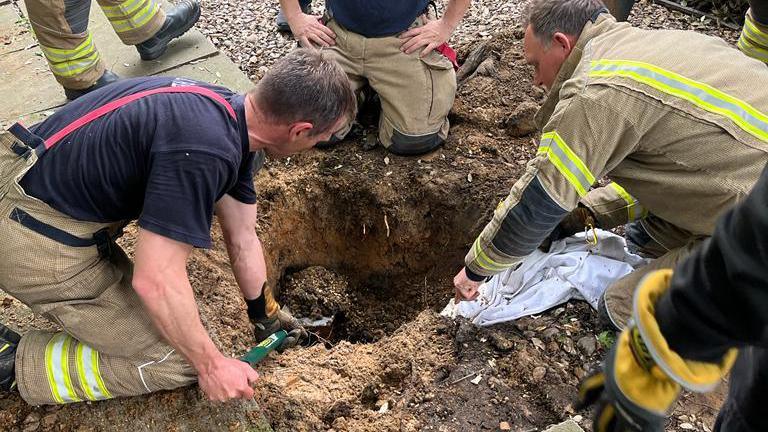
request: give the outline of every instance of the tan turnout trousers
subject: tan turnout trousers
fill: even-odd
[[[16,378],[21,396],[31,405],[65,403],[135,395],[187,385],[196,381],[196,372],[158,334],[131,285],[132,263],[121,249],[112,242],[106,243],[111,253],[104,253],[104,246],[71,246],[48,237],[72,236],[85,241],[105,229],[112,235],[122,225],[77,221],[26,194],[18,182],[38,159],[31,140],[3,131],[0,137],[0,288],[24,303],[34,311],[62,327],[62,332],[32,330],[23,335],[16,356]]]
[[[25,0],[30,22],[42,50],[56,79],[63,87],[71,89],[83,89],[91,86],[101,77],[105,70],[105,65],[95,45],[88,27],[91,0]],[[149,39],[161,28],[165,21],[165,15],[158,0],[97,0],[100,6],[123,43],[127,45],[136,45]]]
[[[437,147],[445,141],[449,130],[448,114],[453,104],[456,90],[456,78],[452,63],[440,53],[434,51],[423,57],[419,57],[419,51],[407,55],[399,49],[403,41],[396,36],[369,38],[345,29],[330,18],[326,25],[336,33],[336,45],[327,49],[331,57],[339,63],[347,74],[354,90],[358,93],[367,83],[379,95],[382,109],[379,122],[378,141],[393,153],[406,155],[424,153]]]

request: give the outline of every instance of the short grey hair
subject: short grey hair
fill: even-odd
[[[295,50],[276,62],[249,93],[260,110],[267,118],[278,123],[287,124],[298,122],[307,122],[313,124],[312,136],[327,132],[343,117],[350,122],[354,119],[357,108],[356,98],[346,74],[336,61],[328,58],[321,50],[300,48]]]
[[[586,23],[601,9],[606,8],[602,0],[532,0],[526,15],[526,26],[531,25],[534,35],[545,44],[549,44],[555,33],[560,32],[570,36],[578,37]]]

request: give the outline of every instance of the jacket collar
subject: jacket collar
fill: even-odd
[[[560,91],[564,83],[571,78],[582,58],[583,52],[587,44],[594,38],[610,30],[615,27],[617,23],[613,16],[606,12],[600,14],[593,20],[588,21],[584,27],[573,49],[566,60],[561,67],[553,85],[549,91],[541,107],[534,118],[539,129],[544,127],[549,120],[560,98]]]

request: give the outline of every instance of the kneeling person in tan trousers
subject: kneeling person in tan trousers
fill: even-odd
[[[518,264],[553,232],[575,224],[582,231],[589,216],[593,225],[608,229],[638,219],[628,232],[629,240],[655,260],[611,285],[603,295],[603,311],[614,326],[622,328],[630,317],[633,292],[642,276],[655,269],[671,268],[713,232],[716,218],[750,193],[768,159],[768,91],[754,83],[768,82],[768,70],[762,62],[748,57],[722,40],[693,32],[643,30],[615,21],[599,0],[533,0],[524,41],[526,61],[535,67],[535,82],[550,89],[537,117],[542,133],[538,151],[506,199],[499,204],[492,219],[474,243],[454,281],[459,296],[473,299],[483,279]],[[593,189],[596,180],[607,176],[615,183]]]
[[[471,0],[450,0],[443,17],[436,20],[427,19],[428,0],[396,0],[361,1],[357,0],[326,0],[326,19],[302,13],[298,0],[281,0],[281,6],[294,35],[301,45],[306,47],[317,46],[327,50],[345,70],[355,90],[359,93],[368,84],[379,96],[381,102],[378,141],[392,153],[404,155],[418,155],[434,150],[445,141],[449,130],[448,114],[453,104],[456,90],[456,79],[452,62],[437,50],[446,42],[468,8]],[[334,136],[334,141],[342,139],[348,130]]]
[[[343,70],[317,50],[298,50],[279,60],[253,89],[243,96],[224,88],[181,78],[156,77],[127,79],[95,91],[71,103],[29,130],[17,123],[0,136],[0,288],[61,327],[61,332],[32,330],[20,337],[0,324],[0,388],[7,390],[17,385],[23,399],[31,404],[54,404],[136,395],[198,382],[203,392],[213,401],[254,395],[250,385],[258,376],[248,364],[221,354],[201,323],[185,265],[193,248],[211,248],[210,232],[214,210],[221,225],[234,276],[244,296],[259,341],[280,328],[289,331],[288,343],[295,343],[304,330],[265,293],[266,267],[262,247],[255,230],[257,215],[253,177],[267,156],[282,157],[310,148],[342,128],[354,117],[356,100]],[[139,227],[133,264],[114,241],[122,226],[135,219]]]

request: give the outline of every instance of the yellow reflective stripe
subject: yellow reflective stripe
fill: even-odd
[[[595,181],[595,177],[587,167],[565,142],[555,130],[554,131],[542,134],[542,140],[549,138],[554,140],[572,163],[573,162],[589,183],[590,187]]]
[[[71,344],[74,339],[70,336],[66,335],[61,348],[60,364],[64,380],[64,384],[68,393],[69,400],[76,402],[82,400],[77,395],[75,391],[69,371],[69,351]]]
[[[90,384],[87,379],[85,372],[85,368],[82,357],[83,355],[83,344],[78,342],[76,350],[76,363],[78,375],[81,387],[86,396],[90,400],[96,400],[96,397],[91,389]]]
[[[746,15],[745,23],[742,29],[742,34],[746,33],[752,41],[767,46],[768,44],[768,32],[764,31],[756,26],[750,13]]]
[[[99,366],[99,353],[95,350],[91,350],[91,366],[95,373],[94,375],[96,379],[96,381],[101,393],[107,398],[113,398],[113,397],[106,387],[101,376]]]
[[[160,9],[160,5],[153,0],[149,2],[138,12],[134,16],[121,20],[110,21],[115,31],[120,33],[132,30],[143,26],[153,18]]]
[[[6,344],[1,347],[3,348],[0,348],[0,353],[4,352],[6,349],[10,347],[10,344],[6,343]]]
[[[621,186],[617,182],[613,182],[609,184],[621,197],[627,203],[628,220],[631,221],[635,220],[637,216],[635,210],[638,205],[637,200],[633,197]]]
[[[763,62],[768,63],[768,49],[765,47],[757,45],[749,39],[742,33],[738,41],[737,46],[742,52],[750,57],[754,58]]]
[[[645,84],[662,92],[685,100],[707,111],[721,115],[729,119],[745,131],[762,140],[768,142],[768,117],[747,103],[716,89],[711,86],[691,79],[648,63],[624,60],[602,60],[591,61],[590,77],[624,77]]]
[[[86,53],[94,50],[95,48],[93,44],[92,35],[89,33],[86,39],[78,46],[72,49],[65,49],[49,47],[42,45],[40,47],[46,58],[53,62],[57,62],[66,61],[83,56]]]
[[[480,239],[478,238],[475,242],[473,246],[474,251],[475,255],[475,260],[479,266],[487,270],[494,272],[504,270],[508,267],[493,260],[484,252],[480,246]]]
[[[46,373],[48,380],[49,387],[54,399],[58,403],[64,403],[63,399],[59,393],[54,372],[53,357],[53,349],[55,344],[58,339],[59,335],[55,335],[48,343],[45,350],[45,363]]]
[[[98,360],[98,352],[94,350],[89,346],[82,343],[78,343],[76,355],[76,361],[81,387],[89,400],[101,400],[111,398],[111,394],[107,391],[100,374]]]
[[[102,9],[108,18],[121,18],[129,15],[136,10],[141,7],[145,0],[127,0],[122,3],[118,5],[114,6],[102,6]]]
[[[79,74],[92,67],[98,63],[100,56],[98,52],[95,52],[90,55],[78,61],[70,61],[63,63],[49,63],[52,72],[56,75],[66,77],[74,76]]]
[[[585,196],[595,181],[595,177],[582,161],[570,148],[556,131],[542,133],[538,154],[545,154],[552,163],[577,191],[580,196]]]
[[[58,333],[47,343],[45,354],[46,370],[50,387],[55,400],[59,403],[76,402],[81,401],[74,389],[69,371],[69,351],[73,338],[65,333]]]

